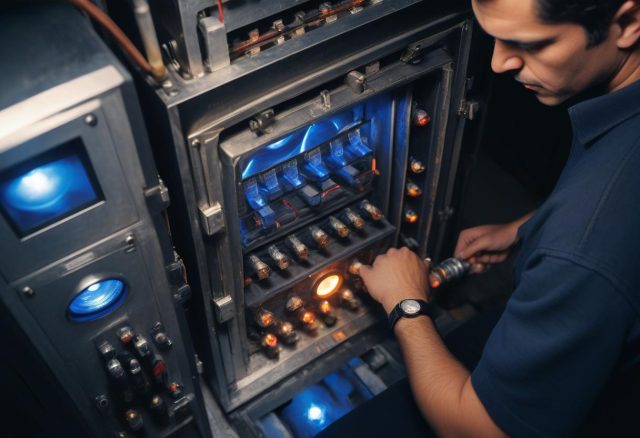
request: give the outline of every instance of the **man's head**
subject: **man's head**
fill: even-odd
[[[484,30],[496,39],[492,67],[497,73],[512,72],[517,80],[533,91],[541,102],[548,105],[557,105],[585,90],[598,85],[605,85],[610,92],[640,78],[640,0],[472,0],[477,20]]]

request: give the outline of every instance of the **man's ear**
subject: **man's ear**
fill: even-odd
[[[639,43],[640,39],[640,0],[628,0],[622,4],[615,16],[613,22],[619,29],[619,34],[616,41],[619,49],[631,49]]]

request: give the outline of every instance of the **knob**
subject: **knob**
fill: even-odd
[[[311,332],[315,331],[318,327],[316,316],[312,311],[308,310],[304,310],[299,313],[299,319],[303,327],[306,331]]]
[[[292,313],[296,312],[302,308],[304,303],[303,304],[303,300],[299,297],[294,295],[290,297],[287,301],[285,306],[287,311]]]
[[[336,324],[337,320],[334,310],[329,301],[325,300],[319,303],[318,308],[320,314],[326,326],[330,327]]]
[[[132,341],[134,337],[134,333],[132,328],[127,326],[120,328],[116,333],[117,336],[123,345],[127,345]]]
[[[360,308],[360,304],[358,300],[350,289],[344,289],[340,295],[341,303],[350,310],[355,311]]]
[[[350,264],[348,268],[349,273],[355,276],[359,276],[360,274],[360,270],[363,265],[358,259],[354,259]]]
[[[143,418],[137,411],[133,409],[129,409],[125,414],[125,419],[128,426],[131,430],[136,431],[141,430],[144,426]]]

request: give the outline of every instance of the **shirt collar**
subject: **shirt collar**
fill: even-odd
[[[585,147],[612,129],[640,112],[640,80],[621,89],[580,103],[569,109],[569,114],[571,118],[575,139]]]

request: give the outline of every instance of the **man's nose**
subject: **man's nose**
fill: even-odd
[[[496,73],[503,73],[511,71],[520,71],[524,66],[524,62],[516,49],[510,47],[498,40],[496,40],[491,64],[492,70]]]

